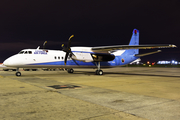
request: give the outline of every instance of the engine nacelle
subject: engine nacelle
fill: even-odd
[[[111,61],[115,59],[115,56],[111,54],[101,53],[95,53],[91,54],[91,55],[93,59],[93,61],[97,62],[106,61]]]

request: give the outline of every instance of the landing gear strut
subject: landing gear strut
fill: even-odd
[[[96,75],[103,75],[103,72],[100,68],[100,62],[98,62],[97,68],[99,68],[95,71]]]
[[[21,76],[21,72],[19,72],[19,68],[17,68],[16,72],[17,70],[16,75],[17,76]]]

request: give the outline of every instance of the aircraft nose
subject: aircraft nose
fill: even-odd
[[[19,64],[19,60],[15,57],[17,56],[14,56],[10,57],[3,62],[4,65],[8,67],[15,67]]]
[[[2,63],[6,66],[12,65],[10,64],[11,62],[11,60],[9,58],[7,59]]]
[[[6,59],[3,63],[5,66],[10,67],[14,67],[21,66],[23,63],[22,57],[21,59],[18,55],[13,55],[15,56],[12,56]]]

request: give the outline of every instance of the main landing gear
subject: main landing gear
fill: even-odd
[[[97,70],[95,72],[96,75],[103,75],[103,72],[100,68],[100,62],[98,62],[97,66]],[[69,73],[73,73],[74,71],[72,68],[71,69],[67,69],[68,74]]]
[[[103,75],[103,72],[100,68],[100,62],[98,62],[97,69],[95,72],[96,75]]]
[[[68,73],[73,73],[75,71],[72,69],[73,68],[67,70]]]
[[[101,70],[97,70],[95,71],[96,75],[103,75],[103,71]]]
[[[16,75],[17,76],[21,76],[21,72],[19,72],[19,68],[17,68],[16,72],[17,70]]]

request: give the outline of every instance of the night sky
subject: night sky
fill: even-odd
[[[75,36],[72,40],[72,46],[92,46],[126,45],[128,44],[132,34],[132,30],[135,28],[140,31],[140,44],[174,44],[180,47],[180,0],[153,0],[149,1],[141,0],[87,0],[38,0],[1,0],[0,5],[0,64],[8,57],[17,53],[23,49],[30,48],[34,49],[42,45],[44,41],[48,41],[46,48],[48,49],[61,50],[61,44],[66,43],[70,35],[74,34]],[[144,61],[172,60],[172,59],[180,61],[180,48],[173,48],[168,49],[162,49],[163,52],[140,58]],[[140,50],[140,53],[145,53],[157,50]]]

